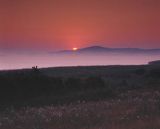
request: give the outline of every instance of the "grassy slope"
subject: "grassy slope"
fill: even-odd
[[[95,102],[82,102],[80,103],[61,106],[47,106],[39,108],[32,107],[25,108],[18,110],[11,109],[7,111],[0,113],[0,128],[3,129],[61,129],[117,129],[160,129],[160,91],[150,91],[144,90],[142,91],[134,91],[128,92],[124,94],[120,94],[118,99],[114,99],[106,100]]]
[[[160,129],[160,89],[159,91],[160,79],[159,72],[160,66],[104,66],[102,67],[80,67],[58,68],[40,69],[44,74],[53,77],[62,77],[64,80],[70,77],[85,78],[89,76],[98,76],[102,77],[105,81],[106,85],[111,87],[116,97],[106,98],[102,95],[102,97],[96,100],[94,99],[101,95],[104,90],[103,89],[95,90],[90,93],[86,92],[71,92],[70,95],[65,96],[61,96],[63,100],[71,100],[68,104],[61,105],[61,106],[49,104],[50,105],[45,104],[38,107],[23,107],[19,109],[10,108],[0,112],[0,129],[65,129],[128,129]],[[50,99],[52,103],[55,98],[54,96],[37,98],[34,102],[44,102]],[[89,94],[94,97],[89,100],[80,99],[87,94],[87,99]],[[56,98],[60,101],[62,99]],[[72,99],[76,99],[73,101]]]

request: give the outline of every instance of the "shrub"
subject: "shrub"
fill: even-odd
[[[141,69],[137,69],[133,72],[136,74],[139,75],[144,75],[146,71],[144,68],[139,68]]]
[[[65,82],[65,88],[67,88],[69,90],[76,90],[77,89],[78,90],[82,88],[81,80],[77,78],[68,78]]]
[[[105,83],[103,79],[100,77],[88,77],[85,81],[85,88],[104,88],[105,87]]]
[[[156,69],[152,69],[150,70],[148,76],[149,74],[149,77],[155,78],[159,78],[160,76],[160,68],[154,68]]]

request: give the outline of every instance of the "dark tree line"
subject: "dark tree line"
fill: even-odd
[[[37,69],[33,69],[32,71],[26,74],[24,73],[17,73],[9,75],[8,74],[4,75],[0,75],[0,100],[6,101],[19,100],[30,99],[35,97],[44,96],[54,95],[61,94],[63,95],[65,93],[83,91],[90,90],[101,89],[105,87],[105,83],[103,79],[101,77],[97,77],[79,78],[69,77],[71,78],[56,77],[49,77],[45,75],[44,75]]]
[[[16,71],[3,74],[0,74],[0,105],[2,101],[3,102],[22,101],[31,100],[35,98],[40,98],[40,102],[42,97],[46,98],[44,97],[56,98],[55,100],[59,101],[60,99],[65,101],[76,100],[90,99],[91,100],[97,98],[105,98],[115,96],[120,93],[123,92],[130,90],[137,89],[147,88],[146,84],[148,84],[148,88],[152,88],[156,87],[157,88],[159,87],[160,69],[158,68],[154,68],[148,69],[140,68],[133,70],[129,73],[128,74],[128,79],[125,75],[125,77],[117,76],[117,74],[114,75],[109,78],[109,76],[105,77],[98,76],[94,76],[78,77],[79,76],[73,77],[63,77],[65,76],[59,77],[51,77],[43,74],[37,67],[33,67],[32,70],[26,71]],[[134,81],[136,79],[139,81]],[[107,79],[109,80],[107,83]],[[77,95],[76,99],[76,96],[73,95]]]

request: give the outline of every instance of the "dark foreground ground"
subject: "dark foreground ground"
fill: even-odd
[[[109,66],[77,67],[71,67],[38,69],[7,71],[0,71],[0,129],[159,129],[160,127],[160,65],[142,65],[140,66]]]

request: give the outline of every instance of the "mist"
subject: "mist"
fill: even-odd
[[[60,54],[40,53],[13,53],[15,52],[7,53],[1,52],[0,55],[0,70],[19,69],[30,68],[34,66],[38,66],[39,68],[50,67],[72,66],[82,66],[109,65],[136,65],[147,64],[149,61],[158,60],[160,59],[160,55],[156,54],[151,55],[145,54],[130,54],[132,55],[126,54],[81,54]]]

